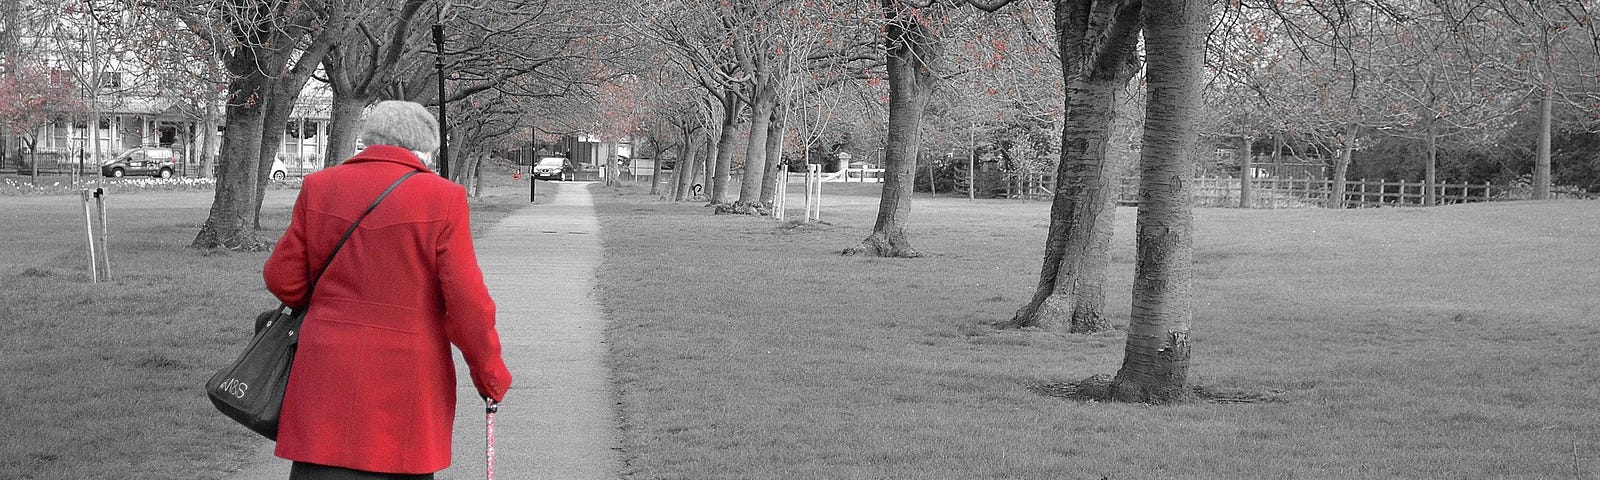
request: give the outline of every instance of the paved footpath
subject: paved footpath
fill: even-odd
[[[551,183],[541,186],[540,199],[554,198],[516,211],[474,242],[485,279],[498,307],[498,328],[514,385],[496,416],[496,477],[502,479],[615,480],[621,471],[619,421],[605,363],[604,319],[593,297],[594,274],[601,256],[599,229],[587,183]],[[458,354],[458,397],[453,466],[437,475],[441,480],[485,478],[485,415]],[[259,455],[225,480],[287,480],[290,462],[271,456],[272,443],[263,440]]]

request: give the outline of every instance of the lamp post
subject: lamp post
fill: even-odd
[[[440,141],[438,157],[438,171],[440,176],[449,179],[449,160],[447,112],[447,103],[445,82],[444,45],[444,33],[442,24],[437,23],[432,25],[432,33],[436,49],[436,67],[438,75],[439,103],[439,127]]]

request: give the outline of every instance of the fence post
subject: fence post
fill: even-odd
[[[1281,197],[1282,183],[1282,178],[1276,175],[1274,171],[1272,193],[1271,197],[1269,199],[1269,208],[1274,209],[1278,209],[1278,201]]]
[[[1332,208],[1339,209],[1343,209],[1347,208],[1346,193],[1348,189],[1348,185],[1330,178],[1322,180],[1329,194],[1330,200],[1334,203]]]

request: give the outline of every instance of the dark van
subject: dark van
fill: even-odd
[[[145,175],[168,178],[174,175],[179,158],[178,153],[171,148],[161,147],[138,147],[124,152],[101,166],[102,175],[108,177],[122,177],[128,175]]]

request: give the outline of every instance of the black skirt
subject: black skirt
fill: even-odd
[[[339,467],[329,466],[300,462],[293,462],[289,478],[291,480],[434,480],[435,475],[431,473],[425,474],[401,474],[369,472]]]

